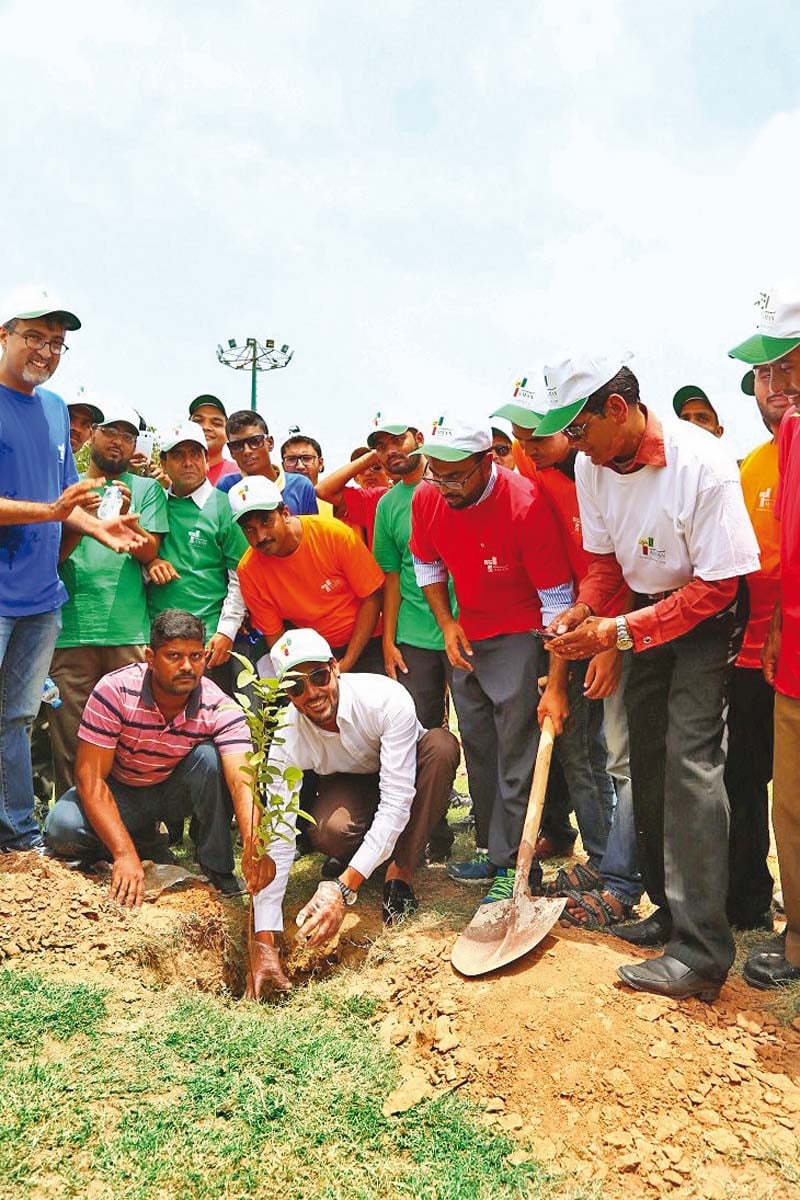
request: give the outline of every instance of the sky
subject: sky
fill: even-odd
[[[354,2],[231,0],[225,5],[78,0],[71,5],[0,0],[4,248],[1,294],[27,283],[45,283],[84,321],[51,385],[69,401],[78,393],[130,401],[159,429],[178,420],[199,392],[217,393],[231,409],[249,406],[249,378],[217,363],[215,347],[229,338],[273,338],[295,350],[289,367],[260,376],[258,406],[279,442],[294,423],[321,440],[330,469],[365,439],[377,411],[424,423],[455,411],[483,417],[509,397],[512,380],[573,354],[632,352],[645,403],[666,418],[677,386],[699,383],[717,405],[730,449],[739,457],[765,437],[752,400],[740,392],[741,369],[726,351],[754,331],[756,293],[798,279],[796,226],[800,164],[800,83],[795,63],[800,11],[795,0],[755,6],[745,0],[533,0],[486,5],[469,0]]]

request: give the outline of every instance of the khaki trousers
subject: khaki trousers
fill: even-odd
[[[90,645],[86,646],[55,649],[49,673],[59,687],[61,706],[48,709],[48,719],[55,771],[55,795],[57,800],[74,785],[74,770],[78,730],[85,705],[93,688],[105,674],[118,668],[144,661],[144,647],[139,645],[110,646],[106,647]]]
[[[392,860],[403,873],[413,874],[422,857],[432,829],[446,810],[460,755],[458,741],[449,731],[439,728],[426,731],[417,744],[416,791],[407,824],[396,844]],[[337,774],[318,777],[318,792],[311,809],[316,823],[309,827],[309,837],[315,849],[329,856],[348,862],[361,844],[377,809],[379,800],[379,775]]]
[[[777,846],[780,874],[787,922],[786,931],[786,958],[793,966],[800,966],[800,804],[798,800],[798,765],[800,761],[800,699],[776,693],[774,716],[773,823]]]

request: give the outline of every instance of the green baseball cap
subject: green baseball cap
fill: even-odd
[[[773,290],[759,293],[755,305],[760,313],[756,333],[729,351],[729,356],[754,366],[769,364],[789,353],[800,345],[800,300],[785,301]]]
[[[4,301],[0,323],[5,324],[12,319],[31,320],[49,316],[61,318],[61,322],[66,330],[75,331],[81,329],[81,323],[77,316],[61,304],[59,299],[42,287],[26,287],[18,290]]]
[[[396,412],[390,412],[386,414],[379,412],[374,415],[372,423],[373,427],[366,440],[367,447],[374,450],[374,439],[378,433],[384,432],[394,436],[400,436],[412,428],[418,428],[414,420],[408,420],[406,416],[402,416]]]
[[[676,391],[673,397],[672,404],[676,415],[680,416],[682,409],[686,403],[693,399],[698,399],[703,401],[716,413],[707,395],[701,387],[694,385],[684,385]]]
[[[553,368],[545,367],[544,376],[549,406],[536,430],[536,436],[542,437],[561,432],[582,412],[591,395],[615,376],[630,358],[630,353],[620,357],[608,358],[585,355],[565,360]]]
[[[424,454],[430,458],[451,462],[461,461],[477,453],[492,450],[492,435],[488,422],[477,423],[465,417],[442,415],[434,422],[431,432],[424,443],[415,450],[412,454]]]
[[[542,418],[547,406],[543,395],[535,389],[533,376],[520,375],[513,383],[512,398],[489,415],[504,418],[521,427],[530,430],[535,430]]]
[[[196,397],[191,403],[189,407],[189,415],[192,416],[198,408],[205,406],[212,406],[217,408],[227,420],[227,414],[224,406],[221,400],[216,396],[209,394],[204,394]]]

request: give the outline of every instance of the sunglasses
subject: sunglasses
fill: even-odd
[[[266,439],[266,434],[260,434],[231,441],[227,443],[229,451],[234,455],[247,449],[256,450],[262,447]]]
[[[332,671],[330,665],[324,665],[307,673],[291,672],[283,684],[283,689],[288,696],[295,698],[302,696],[305,692],[309,683],[314,687],[319,689],[327,687],[330,682]]]
[[[512,452],[512,446],[504,444],[495,444],[492,448],[494,454],[502,458],[504,458]]]

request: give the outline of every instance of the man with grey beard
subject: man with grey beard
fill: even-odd
[[[60,624],[60,609],[67,596],[57,571],[62,528],[89,535],[118,554],[142,546],[144,538],[131,527],[136,522],[132,514],[101,522],[79,506],[97,481],[78,481],[70,444],[69,418],[62,398],[42,388],[55,371],[66,349],[65,333],[81,329],[79,318],[39,289],[29,289],[4,302],[0,311],[0,600],[0,852],[40,848],[43,840],[34,813],[30,729],[42,698],[43,687]]]

